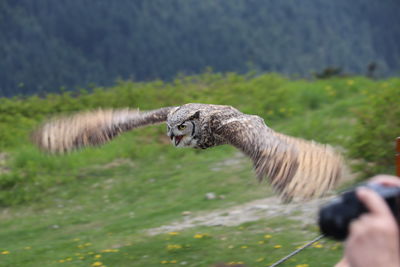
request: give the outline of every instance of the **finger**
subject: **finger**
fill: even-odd
[[[361,187],[361,188],[357,189],[356,194],[359,199],[367,208],[370,212],[377,215],[392,216],[392,214],[388,206],[384,200],[384,199],[380,197],[377,193],[370,189]]]
[[[358,234],[360,236],[362,236],[363,232],[368,228],[364,227],[367,226],[371,223],[371,214],[367,213],[362,215],[355,220],[351,221],[349,227],[349,231],[353,236],[353,238],[355,234]]]
[[[350,266],[346,257],[344,257],[334,266],[337,267],[350,267]]]
[[[377,183],[386,186],[396,186],[400,187],[400,178],[395,176],[390,175],[386,175],[382,174],[383,175],[379,175],[375,176],[372,178],[370,180],[371,183]]]

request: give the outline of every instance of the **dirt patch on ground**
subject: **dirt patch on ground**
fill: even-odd
[[[183,218],[173,223],[156,228],[148,229],[148,235],[155,235],[168,232],[181,231],[188,228],[199,226],[235,226],[247,222],[256,221],[261,219],[265,219],[282,216],[298,221],[304,225],[315,224],[317,220],[317,214],[321,205],[327,202],[329,198],[323,198],[301,203],[290,203],[288,204],[282,203],[278,197],[271,197],[257,200],[236,206],[204,213],[193,214],[183,213]]]
[[[110,169],[118,167],[123,165],[127,165],[131,167],[135,167],[135,165],[133,161],[129,159],[125,158],[118,158],[106,164],[99,166],[95,166],[99,169]]]
[[[149,235],[155,235],[168,232],[181,231],[188,228],[199,226],[234,226],[242,224],[242,223],[283,216],[287,218],[295,220],[304,225],[315,225],[317,221],[318,212],[321,206],[329,201],[333,197],[330,196],[305,202],[289,203],[284,203],[276,196],[256,200],[243,204],[213,211],[196,213],[186,212],[182,212],[182,217],[170,224],[146,230]],[[211,166],[211,170],[218,171],[227,167],[232,168],[243,165],[248,160],[243,154],[238,152],[231,158],[215,164]],[[348,182],[355,179],[356,175],[345,165],[341,180],[339,183]]]
[[[117,158],[112,161],[101,165],[97,164],[86,167],[81,171],[84,173],[88,171],[99,171],[105,170],[112,169],[125,165],[133,168],[135,167],[135,163],[131,160],[126,158]]]
[[[0,153],[0,175],[3,174],[9,173],[10,171],[10,170],[6,165],[6,161],[8,160],[9,156],[7,153],[1,152]]]

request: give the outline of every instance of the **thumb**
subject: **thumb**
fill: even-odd
[[[370,213],[378,215],[392,215],[391,211],[390,211],[389,207],[382,197],[372,190],[367,188],[358,188],[356,192],[358,198],[367,208],[370,212]]]

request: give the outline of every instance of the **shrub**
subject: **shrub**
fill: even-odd
[[[377,84],[376,91],[368,94],[364,104],[360,108],[356,110],[356,114],[358,121],[356,125],[355,133],[348,146],[350,156],[355,158],[362,159],[362,162],[357,164],[356,167],[365,176],[370,176],[379,173],[394,173],[395,138],[400,136],[400,82],[397,78]]]

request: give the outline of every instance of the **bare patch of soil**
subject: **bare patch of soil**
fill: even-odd
[[[148,230],[148,235],[155,235],[168,232],[181,231],[188,228],[199,226],[234,226],[242,224],[242,223],[283,216],[300,222],[305,225],[316,223],[318,211],[321,205],[327,202],[328,198],[323,198],[300,203],[282,203],[278,197],[270,197],[267,198],[256,200],[236,206],[204,213],[193,214],[186,212],[183,213],[183,218],[170,224]]]
[[[1,152],[0,153],[0,175],[3,174],[9,173],[10,171],[10,169],[6,166],[6,162],[8,158],[9,157],[7,153]]]

